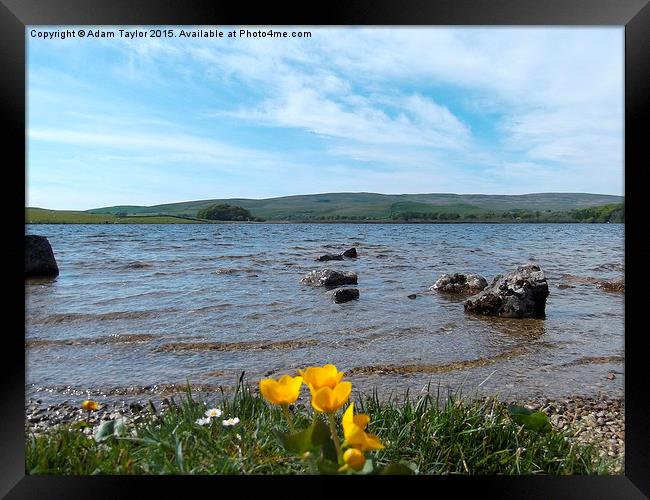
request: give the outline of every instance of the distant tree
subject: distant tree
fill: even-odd
[[[254,220],[254,218],[250,212],[242,207],[225,204],[214,204],[198,211],[196,216],[199,218],[211,220],[232,221],[247,221]]]

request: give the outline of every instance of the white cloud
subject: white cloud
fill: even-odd
[[[119,165],[196,167],[233,176],[258,175],[276,179],[254,189],[269,195],[344,190],[399,192],[502,192],[565,191],[622,192],[623,152],[623,28],[391,28],[331,29],[305,28],[313,32],[311,39],[145,39],[100,43],[109,50],[118,50],[115,65],[106,65],[107,84],[100,95],[71,71],[83,58],[74,58],[75,45],[69,43],[68,66],[58,71],[30,68],[29,142],[74,146],[87,162],[94,156],[110,159]],[[279,139],[286,130],[311,133],[316,139],[298,153],[296,143],[286,145],[290,152],[255,142],[244,146],[211,131],[209,116],[215,124],[225,119],[236,129],[265,127],[265,139],[275,131]],[[128,93],[112,97],[108,88],[117,82],[117,87],[147,89],[160,98],[160,109],[150,102],[129,101]],[[164,97],[179,92],[195,98],[192,105],[171,113],[165,108]],[[65,114],[64,126],[53,122]]]

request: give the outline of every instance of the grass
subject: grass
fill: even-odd
[[[80,211],[51,210],[36,208],[26,208],[25,218],[26,224],[107,224],[111,223],[118,224],[158,224],[181,223],[205,223],[205,221],[194,219],[175,216],[149,216],[147,215],[122,217],[110,214],[96,214]]]
[[[172,399],[164,412],[150,412],[141,422],[127,425],[127,436],[98,443],[78,429],[58,428],[37,436],[28,434],[26,444],[26,472],[31,474],[297,474],[309,472],[308,464],[284,451],[273,433],[273,429],[288,430],[279,407],[269,405],[246,385],[240,385],[232,396],[221,395],[219,407],[223,410],[223,418],[238,416],[242,422],[232,428],[222,427],[220,417],[207,426],[199,426],[195,422],[207,408],[203,402],[195,400],[189,391],[177,402]],[[599,457],[593,448],[570,444],[562,432],[555,430],[545,433],[526,430],[510,420],[506,406],[495,399],[467,402],[451,393],[444,399],[429,391],[415,399],[408,397],[381,401],[376,393],[358,396],[354,411],[369,413],[370,421],[367,431],[378,435],[387,448],[372,454],[379,465],[404,460],[417,465],[419,474],[607,474],[611,464]],[[293,417],[298,428],[305,428],[311,418],[311,410],[296,404]]]

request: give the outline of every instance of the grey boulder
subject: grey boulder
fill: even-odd
[[[464,311],[477,314],[515,318],[544,317],[546,301],[549,294],[549,289],[544,273],[538,265],[528,264],[519,267],[513,272],[505,276],[497,275],[490,285],[478,294],[471,297],[464,304]]]
[[[484,277],[477,274],[465,274],[456,273],[452,274],[443,274],[434,284],[430,289],[433,290],[445,293],[464,293],[475,294],[485,289],[488,285],[487,281]]]
[[[357,274],[350,272],[331,270],[333,269],[324,269],[322,270],[314,270],[312,271],[301,279],[301,283],[315,286],[336,287],[349,284],[357,284]]]

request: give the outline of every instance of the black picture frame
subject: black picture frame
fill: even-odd
[[[11,275],[5,301],[5,312],[11,320],[3,335],[2,390],[2,415],[0,429],[0,495],[9,498],[125,498],[158,495],[240,495],[247,486],[264,487],[264,495],[310,495],[331,492],[328,496],[349,494],[350,490],[382,489],[403,481],[416,482],[432,495],[476,493],[482,497],[515,498],[650,498],[650,426],[644,414],[650,391],[645,372],[644,343],[648,330],[637,302],[649,293],[643,279],[643,265],[650,254],[644,241],[644,202],[647,197],[648,133],[650,98],[650,7],[647,0],[400,0],[356,0],[321,2],[290,6],[267,2],[257,5],[201,0],[0,0],[0,96],[5,144],[4,172],[17,175],[10,183],[5,181],[4,195],[10,199],[10,220],[5,222],[5,234],[10,242],[8,260]],[[498,477],[440,476],[401,478],[290,478],[291,490],[277,482],[287,478],[204,477],[30,476],[25,475],[24,393],[25,383],[24,339],[18,332],[24,328],[24,301],[20,303],[18,287],[25,289],[19,263],[23,257],[25,193],[17,185],[25,180],[25,78],[26,48],[25,27],[29,25],[132,25],[136,24],[241,25],[490,25],[508,26],[559,25],[569,26],[604,25],[625,27],[625,253],[626,267],[625,364],[626,438],[625,476],[508,476]],[[226,486],[237,486],[238,492],[227,492]],[[310,487],[316,480],[323,486],[317,489]]]

